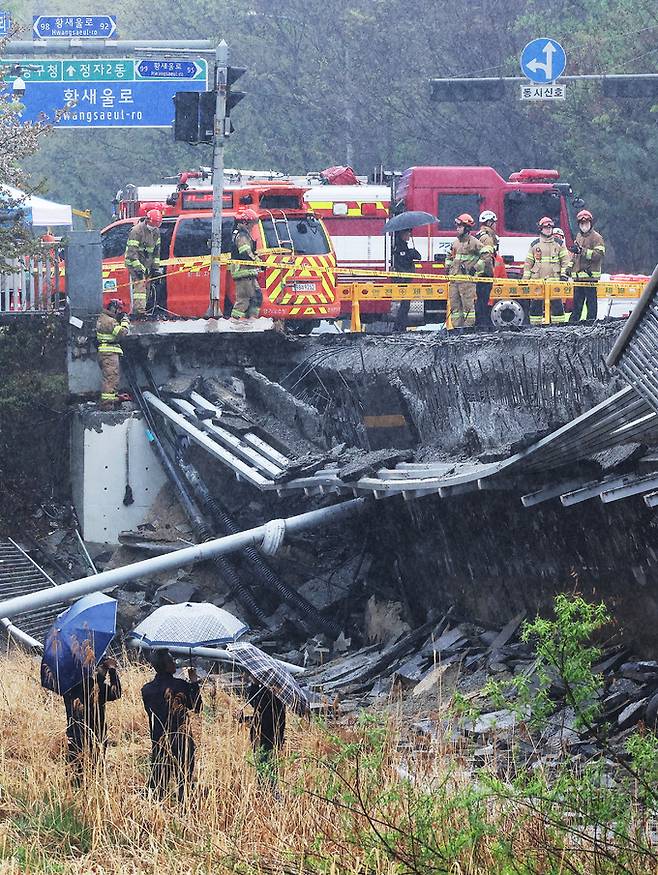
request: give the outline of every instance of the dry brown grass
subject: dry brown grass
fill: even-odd
[[[337,761],[342,743],[358,747],[364,735],[353,727],[341,727],[338,741],[320,726],[290,717],[288,737],[289,756],[283,766],[280,800],[259,786],[250,758],[247,728],[234,719],[242,704],[220,691],[204,690],[204,713],[193,721],[197,748],[198,789],[189,806],[182,807],[173,799],[159,804],[144,791],[150,745],[139,689],[152,673],[145,666],[131,665],[122,671],[123,699],[106,707],[110,740],[105,769],[88,776],[82,789],[71,787],[63,755],[65,719],[62,699],[41,689],[38,679],[38,661],[18,654],[0,661],[0,873],[91,873],[95,875],[240,872],[249,875],[305,875],[314,871],[326,875],[394,875],[412,871],[429,872],[392,859],[376,841],[368,849],[353,840],[361,826],[369,833],[369,819],[321,796],[335,774],[325,761]],[[518,830],[519,810],[488,800],[479,815],[489,832],[476,842],[449,851],[445,866],[432,867],[430,871],[485,875],[516,872],[616,872],[614,868],[591,869],[575,843],[574,859],[584,867],[554,866],[555,855],[544,854],[552,839],[545,821],[534,813],[525,817],[523,830]],[[457,800],[474,782],[462,759],[439,744],[414,760],[416,770],[423,768],[422,780],[440,788],[448,803],[438,819],[434,813],[430,831],[446,848],[468,819],[468,803]],[[371,798],[390,789],[390,796],[370,814],[384,816],[391,830],[381,829],[401,845],[416,823],[411,819],[398,768],[405,761],[397,746],[400,724],[392,717],[381,760],[365,744],[363,765],[370,761]],[[533,859],[532,868],[497,866],[493,849],[501,834],[508,834],[520,861]],[[638,866],[633,872],[651,871]]]
[[[216,873],[243,866],[240,871],[276,873],[306,871],[299,861],[321,833],[329,832],[334,810],[324,801],[301,796],[290,786],[302,773],[290,764],[283,767],[280,801],[258,784],[251,760],[247,728],[234,719],[242,704],[220,691],[213,695],[204,690],[204,715],[192,720],[197,744],[198,794],[188,807],[181,808],[174,799],[161,804],[144,793],[150,743],[139,689],[153,674],[147,667],[134,665],[122,671],[123,699],[106,707],[109,737],[105,772],[87,776],[84,787],[77,790],[70,785],[63,755],[65,716],[62,699],[40,688],[37,660],[16,654],[0,662],[0,859],[0,872],[133,873]],[[327,747],[322,732],[293,717],[288,735],[290,749],[315,757]],[[337,849],[336,872],[359,872],[358,853]],[[393,870],[382,862],[382,874]]]

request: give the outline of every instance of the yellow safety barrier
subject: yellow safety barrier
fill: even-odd
[[[312,265],[313,275],[325,273],[340,277],[351,276],[357,277],[370,276],[380,281],[367,280],[337,281],[336,292],[339,299],[351,302],[351,331],[363,331],[360,315],[360,302],[377,300],[406,301],[443,300],[447,305],[447,320],[449,320],[449,286],[452,281],[492,284],[490,299],[527,301],[540,300],[544,302],[542,323],[551,324],[551,302],[573,298],[574,285],[596,285],[598,297],[638,299],[646,281],[619,281],[575,280],[563,281],[481,277],[477,276],[410,273],[364,269],[352,269],[339,267]],[[174,258],[161,261],[161,267],[168,267],[167,276],[199,272],[210,268],[211,256],[202,256],[194,259]],[[294,259],[277,259],[276,265],[260,260],[233,260],[227,252],[216,258],[222,264],[243,264],[265,269],[295,267]],[[103,267],[104,278],[123,268],[123,264],[114,264]],[[128,287],[130,283],[121,283],[116,288]],[[394,283],[394,279],[406,281]],[[146,281],[155,281],[157,277]]]
[[[644,282],[628,281],[613,282],[609,281],[568,282],[475,277],[468,275],[434,276],[432,283],[377,283],[366,281],[337,284],[338,296],[345,301],[351,301],[351,330],[357,332],[362,331],[360,312],[360,302],[373,300],[405,301],[444,300],[447,305],[447,321],[450,317],[448,289],[451,281],[491,283],[490,299],[527,301],[540,300],[544,302],[543,324],[551,324],[551,302],[573,298],[574,285],[596,285],[598,297],[638,299],[644,286]]]

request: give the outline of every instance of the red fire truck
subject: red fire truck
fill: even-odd
[[[498,216],[497,230],[500,237],[500,254],[506,263],[508,276],[519,276],[531,241],[537,237],[537,221],[544,215],[550,216],[565,232],[568,247],[572,244],[571,217],[583,202],[574,197],[570,185],[559,181],[559,172],[554,170],[525,169],[511,175],[506,181],[491,167],[442,166],[410,167],[390,186],[359,183],[351,185],[314,185],[307,190],[305,198],[316,214],[323,218],[335,246],[339,275],[340,268],[381,270],[387,266],[390,242],[381,230],[389,215],[404,211],[421,210],[437,216],[438,224],[416,229],[414,244],[423,257],[419,270],[426,272],[443,272],[443,263],[454,238],[454,219],[463,212],[470,213],[476,220],[483,210],[493,210]],[[391,305],[383,301],[362,303],[363,314],[383,314]],[[437,302],[425,302],[426,316],[431,318]]]
[[[331,241],[322,222],[304,200],[305,188],[283,179],[236,182],[225,187],[223,199],[222,252],[230,252],[234,215],[247,205],[258,213],[259,221],[253,233],[260,260],[268,265],[259,278],[263,292],[262,316],[291,321],[298,331],[310,330],[319,320],[336,318],[341,308],[336,295],[335,256]],[[161,233],[161,257],[165,270],[163,277],[156,282],[158,304],[169,313],[184,317],[203,317],[208,313],[212,206],[212,189],[205,174],[195,172],[180,175],[178,186],[128,186],[118,194],[116,203],[118,219],[102,231],[104,294],[106,299],[119,296],[129,308],[130,300],[129,276],[124,266],[125,247],[131,226],[150,209],[159,208],[163,214]],[[226,265],[222,264],[220,308],[226,316],[234,302],[234,286]]]

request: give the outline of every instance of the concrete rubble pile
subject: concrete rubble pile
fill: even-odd
[[[454,621],[450,611],[439,621],[433,620],[388,641],[384,646],[373,645],[345,654],[306,672],[302,679],[320,698],[316,708],[327,709],[348,722],[363,707],[403,718],[402,745],[412,751],[432,744],[455,749],[473,765],[496,760],[506,769],[520,764],[549,769],[558,767],[566,758],[573,767],[607,755],[626,757],[625,740],[640,727],[658,730],[658,661],[635,660],[622,644],[606,648],[592,671],[601,677],[598,695],[599,713],[590,729],[580,728],[573,709],[565,703],[565,689],[557,677],[549,693],[555,708],[541,731],[533,729],[531,711],[510,697],[505,708],[494,702],[486,686],[490,680],[504,683],[523,673],[532,689],[537,687],[536,660],[531,644],[522,641],[519,634],[524,618],[520,613],[500,630],[487,630],[471,623]]]

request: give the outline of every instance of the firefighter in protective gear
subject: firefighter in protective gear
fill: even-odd
[[[98,318],[96,326],[96,333],[98,349],[98,361],[102,376],[101,397],[100,409],[109,410],[114,409],[119,400],[118,390],[120,377],[120,356],[124,355],[121,345],[121,338],[128,334],[130,325],[128,317],[122,310],[122,301],[113,298],[102,311]]]
[[[495,256],[499,248],[499,239],[494,227],[497,221],[497,215],[492,210],[486,210],[480,213],[479,220],[480,228],[476,236],[482,245],[481,253],[484,264],[483,277],[494,277]],[[481,282],[476,284],[475,327],[486,329],[491,327],[491,323],[488,306],[491,288],[491,283]]]
[[[145,217],[139,220],[134,226],[128,237],[125,253],[125,265],[128,269],[131,281],[132,301],[132,313],[137,316],[146,313],[147,295],[147,284],[150,277],[160,275],[160,227],[162,223],[162,213],[155,208],[147,212]]]
[[[474,219],[468,214],[462,214],[455,219],[457,238],[453,243],[445,264],[447,274],[451,276],[474,276],[482,275],[485,268],[485,264],[481,254],[482,244],[471,232],[475,224]],[[453,330],[464,328],[474,310],[476,295],[476,283],[468,280],[455,280],[450,283],[449,290],[450,317]]]
[[[262,303],[262,294],[257,278],[260,267],[236,262],[258,261],[255,250],[255,242],[250,232],[258,219],[258,214],[250,208],[239,211],[235,218],[235,227],[232,238],[231,257],[232,261],[229,268],[235,284],[235,303],[231,313],[231,319],[238,321],[259,316]]]
[[[571,250],[573,254],[572,267],[572,275],[575,281],[572,313],[569,322],[574,323],[580,321],[584,303],[587,307],[587,322],[593,322],[597,317],[597,283],[601,275],[603,259],[605,254],[605,244],[602,235],[593,229],[593,214],[588,210],[581,210],[577,215],[579,230]]]
[[[532,242],[525,261],[523,279],[551,279],[555,280],[566,279],[570,260],[569,254],[563,242],[559,242],[554,235],[554,221],[548,217],[543,217],[538,224],[540,237]]]

